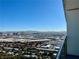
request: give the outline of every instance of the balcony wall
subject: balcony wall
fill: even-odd
[[[66,17],[67,23],[67,53],[71,55],[78,55],[79,57],[79,0],[64,0],[64,4]]]

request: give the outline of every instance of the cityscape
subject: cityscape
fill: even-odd
[[[64,59],[66,55],[66,53],[65,53],[67,48],[66,47],[67,43],[66,45],[67,32],[66,32],[67,30],[66,25],[67,27],[66,23],[64,11],[63,4],[62,0],[1,0],[0,3],[0,59]]]
[[[0,0],[0,59],[79,59],[79,27],[79,0]]]
[[[16,32],[0,32],[0,59],[51,59],[56,58],[57,55],[60,49],[62,44],[63,44],[64,41],[66,36],[66,32],[48,32],[34,31],[20,31]]]

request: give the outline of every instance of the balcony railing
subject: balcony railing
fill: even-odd
[[[57,55],[56,59],[66,59],[67,49],[67,37],[66,37],[62,44],[60,49]]]

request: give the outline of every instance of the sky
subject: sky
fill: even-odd
[[[63,5],[62,0],[0,0],[0,31],[24,31],[28,30],[39,31],[66,31],[66,21],[64,16]]]

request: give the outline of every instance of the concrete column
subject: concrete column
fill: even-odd
[[[64,3],[65,11],[67,23],[67,53],[73,55],[78,55],[79,57],[79,0],[65,0]]]

